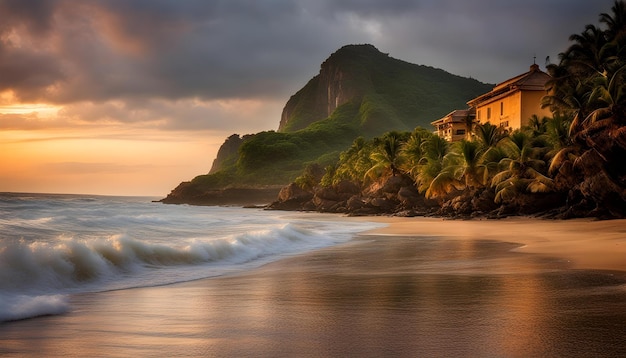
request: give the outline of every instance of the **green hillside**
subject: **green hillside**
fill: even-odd
[[[226,140],[209,174],[199,176],[175,190],[198,194],[204,191],[230,187],[253,187],[287,184],[297,177],[308,164],[316,163],[323,166],[337,162],[339,153],[349,147],[356,137],[371,138],[391,130],[411,130],[418,126],[431,130],[430,122],[439,118],[455,109],[466,108],[466,101],[490,90],[492,86],[475,80],[453,75],[442,70],[410,63],[389,57],[371,45],[348,45],[333,53],[321,66],[320,73],[289,99],[284,108],[278,131],[266,131],[241,138],[233,135]],[[173,193],[183,197],[185,193]]]

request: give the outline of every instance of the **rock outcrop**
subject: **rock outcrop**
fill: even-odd
[[[274,210],[309,211],[340,213],[356,216],[367,215],[424,216],[435,216],[459,219],[484,218],[497,219],[522,215],[552,218],[590,217],[607,218],[625,217],[610,211],[599,212],[583,200],[574,206],[569,205],[567,194],[562,192],[531,194],[519,194],[515,199],[503,204],[495,204],[495,194],[493,188],[468,189],[451,192],[447,196],[429,200],[420,194],[411,179],[402,175],[398,175],[385,178],[362,187],[348,180],[329,187],[319,187],[308,190],[302,189],[293,183],[283,189],[277,199],[266,208]]]
[[[269,205],[267,209],[280,210],[291,210],[312,211],[336,213],[343,213],[353,215],[373,215],[392,214],[408,216],[422,215],[435,213],[439,206],[437,201],[427,199],[419,193],[410,179],[404,176],[394,176],[370,184],[362,188],[355,183],[348,181],[343,181],[329,187],[319,187],[309,190],[302,189],[293,183],[283,189],[277,200]]]
[[[231,134],[220,147],[211,167],[209,174],[214,174],[233,162],[237,160],[238,151],[243,142],[252,135],[247,135],[241,136],[238,134]]]
[[[279,131],[292,131],[302,129],[315,122],[330,116],[338,107],[351,101],[359,102],[364,94],[371,90],[372,85],[365,78],[361,78],[355,69],[351,66],[349,62],[361,61],[365,58],[373,56],[374,57],[384,55],[371,45],[350,45],[342,48],[330,56],[327,60],[322,63],[319,74],[312,78],[307,85],[290,98],[283,109],[279,126]]]

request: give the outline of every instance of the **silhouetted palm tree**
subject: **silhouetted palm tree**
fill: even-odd
[[[626,4],[622,1],[615,1],[611,9],[611,13],[601,13],[599,21],[607,26],[605,33],[607,38],[615,40],[618,39],[626,27]],[[622,38],[618,40],[623,43],[624,39]]]
[[[541,135],[545,133],[547,129],[547,123],[549,119],[545,116],[541,118],[535,114],[533,114],[529,119],[527,127],[528,127],[528,129],[532,131],[533,136],[537,136]]]
[[[623,1],[615,1],[610,13],[600,14],[600,22],[606,26],[604,30],[589,24],[581,34],[574,34],[570,38],[573,43],[560,57],[559,65],[548,65],[548,71],[552,77],[547,86],[549,92],[543,101],[544,106],[549,106],[555,115],[563,115],[571,118],[569,129],[569,142],[561,142],[561,147],[552,159],[550,167],[551,172],[566,172],[580,177],[582,181],[602,173],[615,187],[598,180],[588,181],[586,193],[594,193],[594,200],[604,201],[612,195],[608,191],[617,190],[613,195],[626,200],[626,167],[623,163],[626,153],[626,7]]]

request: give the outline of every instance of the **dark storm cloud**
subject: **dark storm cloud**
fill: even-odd
[[[474,77],[486,82],[499,82],[525,71],[532,62],[535,54],[539,64],[543,65],[546,57],[551,56],[552,61],[557,61],[556,55],[567,47],[569,35],[583,30],[587,23],[597,23],[599,13],[609,11],[614,0],[586,1],[554,0],[550,1],[529,0],[523,1],[485,0],[462,1],[455,0],[421,0],[407,3],[403,1],[395,2],[394,11],[380,11],[375,6],[360,8],[356,5],[351,9],[343,5],[340,10],[352,13],[380,24],[383,37],[377,45],[393,56],[413,62],[439,67],[456,74]],[[356,3],[356,1],[348,1],[344,3]]]
[[[37,1],[0,0],[0,90],[12,90],[18,98],[60,103],[89,102],[156,98],[175,101],[194,98],[202,100],[261,98],[284,101],[318,71],[320,63],[342,45],[353,43],[371,43],[396,58],[442,68],[456,74],[473,77],[486,82],[498,82],[526,70],[535,54],[540,65],[549,54],[555,62],[555,56],[566,48],[569,34],[582,31],[587,23],[597,23],[598,13],[610,11],[611,0],[594,1],[410,0],[385,1],[365,0],[264,1],[244,0],[205,1],[199,0],[171,1],[167,0]]]
[[[46,35],[52,29],[52,15],[55,1],[38,0],[28,1],[10,0],[12,1],[0,1],[0,89],[12,89],[20,93],[26,98],[38,98],[45,97],[46,88],[51,84],[61,81],[64,77],[58,58],[46,51],[38,48],[44,45],[36,40],[26,45],[21,37],[17,34],[24,33],[26,37],[39,38]]]
[[[51,29],[53,12],[56,2],[55,0],[4,0],[0,2],[0,14],[2,17],[2,22],[0,22],[0,31],[15,26],[24,26],[27,31],[34,34],[42,34],[47,32]]]
[[[8,53],[2,58],[10,72],[21,73],[23,66],[37,68],[40,83],[0,81],[2,89],[13,89],[20,98],[44,97],[44,90],[53,86],[55,91],[45,93],[49,100],[63,103],[84,100],[104,100],[137,96],[142,97],[184,98],[188,97],[217,98],[286,95],[293,90],[295,75],[300,80],[315,73],[318,65],[329,53],[329,49],[342,42],[340,35],[331,46],[326,45],[331,33],[341,28],[324,22],[328,19],[310,18],[296,2],[214,1],[113,1],[89,2],[59,1],[49,8],[48,17],[41,16],[41,11],[26,12],[4,1],[2,17],[12,19],[3,34],[1,47]],[[54,47],[35,50],[31,47],[12,46],[9,36],[13,31],[24,42],[54,41]],[[43,30],[35,32],[26,30],[31,23]],[[29,61],[22,61],[19,57],[29,57]],[[17,56],[23,51],[29,56]]]

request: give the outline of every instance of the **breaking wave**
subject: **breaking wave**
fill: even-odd
[[[54,242],[27,242],[23,240],[14,240],[0,250],[0,321],[20,319],[41,315],[62,313],[67,310],[67,299],[61,294],[87,290],[96,291],[166,284],[219,275],[227,267],[250,263],[263,264],[263,259],[330,245],[334,242],[330,237],[297,227],[291,224],[286,224],[280,227],[261,231],[256,231],[215,239],[191,239],[182,244],[165,244],[139,240],[123,235],[116,235],[106,238],[89,240],[60,237]]]
[[[75,195],[0,193],[0,322],[64,313],[70,309],[70,294],[85,292],[95,292],[170,284],[226,274],[252,268],[287,255],[294,254],[347,241],[357,232],[373,228],[372,223],[336,221],[333,217],[290,215],[284,213],[250,209],[223,207],[169,206],[152,203],[149,198],[111,197]]]

